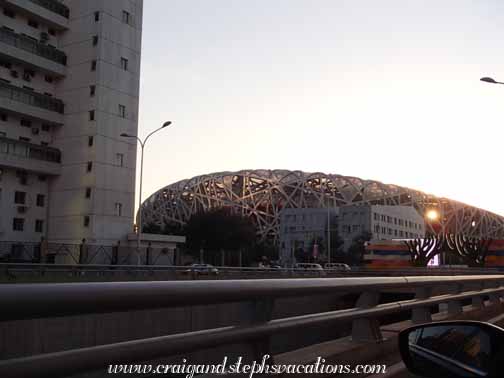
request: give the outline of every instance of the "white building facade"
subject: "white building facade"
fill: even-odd
[[[425,234],[425,223],[423,218],[414,207],[409,206],[358,205],[354,206],[340,207],[339,228],[340,235],[344,241],[344,248],[347,249],[351,244],[353,239],[364,232],[370,232],[373,239],[383,240],[394,239],[422,238]]]
[[[330,225],[330,234],[332,238],[336,233],[342,240],[341,252],[346,252],[352,243],[354,239],[365,232],[369,232],[372,239],[384,240],[395,239],[422,238],[425,234],[425,224],[423,218],[414,207],[406,206],[360,205],[352,205],[333,208],[290,208],[282,210],[280,214],[280,251],[279,256],[283,263],[288,264],[295,262],[295,251],[302,249],[307,255],[312,255],[314,241],[319,241],[324,247],[328,245],[328,228]],[[327,251],[322,255],[317,256],[323,259],[327,257]],[[335,249],[333,244],[331,250]]]
[[[121,133],[137,134],[142,16],[142,0],[69,0],[60,2],[40,0],[1,0],[0,5],[0,241],[39,242],[43,236],[48,242],[78,244],[84,239],[91,244],[113,245],[120,240],[126,240],[133,227],[136,153],[136,140],[120,137]]]

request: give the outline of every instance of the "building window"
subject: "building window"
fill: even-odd
[[[116,216],[122,216],[122,204],[120,203],[115,203],[115,212]]]
[[[41,145],[43,146],[47,146],[50,144],[47,142],[41,141]]]
[[[126,11],[123,10],[122,13],[122,22],[128,24],[130,23],[130,13]]]
[[[117,164],[121,167],[123,167],[124,161],[124,155],[121,153],[117,153],[116,156]]]
[[[398,232],[396,228],[394,231],[394,236],[398,237],[396,236],[398,236]]]
[[[378,221],[379,219],[379,214],[378,213],[374,213],[374,220]]]
[[[39,207],[44,207],[45,203],[45,196],[42,194],[37,194],[36,201],[36,205]]]
[[[399,232],[399,236],[402,237],[404,236],[404,233],[401,229]]]
[[[84,227],[89,227],[90,221],[90,217],[88,216],[84,216],[83,223]]]
[[[42,124],[41,126],[41,130],[45,132],[49,132],[50,131],[50,127],[52,127],[48,124]]]
[[[91,71],[96,71],[97,63],[97,61],[96,60],[92,60],[91,63]]]
[[[92,167],[93,163],[92,162],[88,162],[87,165],[87,172],[91,172],[92,171]]]
[[[92,189],[89,187],[87,187],[85,193],[85,198],[91,198],[91,193]]]
[[[0,113],[0,120],[4,122],[5,122],[9,119],[8,118],[7,114],[3,113]]]
[[[16,231],[23,231],[24,229],[24,219],[22,218],[13,218],[13,230]]]
[[[39,181],[44,182],[48,179],[47,178],[45,175],[39,175],[38,178]]]
[[[90,88],[90,97],[94,97],[95,95],[96,87],[95,85],[91,85]]]
[[[96,46],[98,43],[98,36],[96,35],[92,37],[92,42],[93,46]]]
[[[94,142],[94,138],[93,136],[89,136],[88,139],[88,146],[91,147],[93,146]]]
[[[25,142],[30,142],[31,139],[26,137],[19,137],[19,140]]]
[[[397,219],[398,218],[394,217],[394,224],[397,225]]]
[[[32,122],[30,120],[22,119],[20,121],[20,125],[26,127],[30,127],[32,126]]]
[[[52,76],[48,75],[44,75],[46,76],[44,78],[46,82],[51,83],[53,82],[53,80]]]
[[[118,109],[119,107],[119,116],[123,118],[127,117],[126,116],[126,107],[123,105],[119,104]]]
[[[392,235],[392,229],[390,228],[388,228],[388,234],[391,235]]]
[[[121,57],[121,69],[125,70],[126,72],[128,69],[128,59],[127,59],[123,57]]]
[[[15,14],[12,10],[5,8],[3,10],[3,14],[8,17],[11,18],[15,18]]]
[[[16,191],[15,194],[14,202],[15,204],[19,204],[24,205],[26,201],[26,192]]]
[[[95,112],[96,111],[92,110],[90,111],[89,112],[89,121],[94,121],[95,119]]]
[[[43,231],[43,227],[44,221],[42,220],[38,220],[38,218],[35,222],[35,232],[40,233],[44,232]]]
[[[48,34],[54,36],[56,35],[56,31],[54,29],[50,28],[48,30]]]
[[[37,24],[39,23],[33,20],[28,20],[28,25],[34,28],[38,28],[39,25]]]
[[[95,22],[98,22],[100,17],[100,13],[101,12],[98,11],[94,12],[94,18]]]

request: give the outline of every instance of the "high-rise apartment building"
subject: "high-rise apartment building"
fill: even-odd
[[[120,137],[121,133],[137,134],[142,16],[142,0],[0,0],[0,241],[40,241],[42,236],[53,243],[80,243],[84,238],[89,243],[114,244],[132,231],[133,220],[136,154],[136,140]]]

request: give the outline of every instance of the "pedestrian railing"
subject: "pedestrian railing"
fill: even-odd
[[[58,63],[62,65],[66,65],[67,59],[66,55],[64,52],[46,44],[40,42],[35,39],[25,35],[15,33],[15,32],[5,28],[0,28],[0,42],[4,43],[31,53]]]
[[[15,101],[23,103],[28,105],[37,107],[51,111],[63,114],[64,112],[64,105],[62,101],[46,95],[34,92],[30,90],[22,88],[17,87],[6,83],[0,82],[0,97],[6,98]]]
[[[382,316],[411,310],[413,322],[431,322],[431,306],[447,303],[448,313],[455,316],[463,311],[462,302],[470,299],[474,308],[480,309],[487,305],[500,304],[504,289],[504,275],[477,275],[477,276],[376,277],[309,279],[205,281],[187,281],[56,284],[26,284],[0,285],[0,321],[60,317],[85,314],[106,313],[237,302],[249,303],[249,310],[245,313],[241,324],[225,326],[218,328],[149,338],[0,361],[0,376],[25,378],[45,376],[58,377],[104,368],[111,363],[125,364],[149,360],[221,346],[243,343],[253,345],[258,354],[270,354],[270,337],[288,331],[313,330],[326,325],[352,321],[351,338],[358,342],[378,342],[382,340],[378,320]],[[348,293],[360,294],[354,308],[276,319],[272,318],[275,301],[281,298],[307,296],[323,294],[333,295]],[[415,299],[380,304],[380,293],[393,290],[400,291],[408,290],[416,293]]]

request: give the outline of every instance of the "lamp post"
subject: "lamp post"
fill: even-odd
[[[140,265],[140,248],[141,244],[142,224],[142,213],[141,209],[142,203],[142,193],[143,171],[143,166],[144,148],[147,141],[150,136],[173,123],[170,121],[166,121],[161,127],[155,130],[146,136],[143,141],[136,135],[132,135],[125,133],[120,134],[121,137],[131,138],[135,138],[139,142],[141,149],[140,175],[139,188],[139,201],[138,214],[137,237],[137,265]]]
[[[504,82],[499,82],[490,77],[484,77],[480,78],[480,81],[487,82],[485,83],[498,84],[504,84]]]

